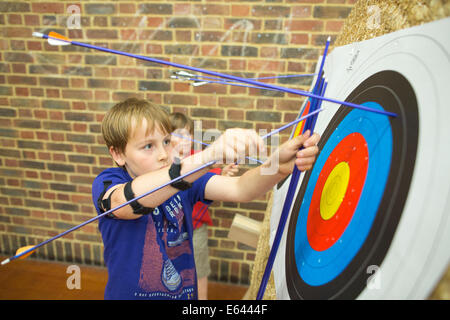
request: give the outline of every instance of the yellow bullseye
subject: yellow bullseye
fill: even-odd
[[[345,162],[340,162],[331,172],[328,177],[324,185],[321,196],[320,203],[320,212],[322,219],[327,220],[331,219],[335,215],[341,204],[343,200],[348,186],[350,175],[350,169],[349,165]]]

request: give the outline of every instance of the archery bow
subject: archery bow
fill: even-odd
[[[258,300],[262,300],[272,269],[278,250],[293,200],[300,175],[300,172],[295,165],[293,171],[280,218],[275,236],[261,281],[256,298]],[[318,74],[318,77],[314,86],[313,92],[319,91],[320,94],[323,94],[326,87],[324,79],[322,78],[322,74],[325,60],[330,42],[330,37],[327,40]],[[315,119],[310,118],[306,120],[303,133],[310,129],[311,134],[314,131]],[[318,101],[323,101],[314,99],[311,103],[310,111],[314,111],[319,106]]]

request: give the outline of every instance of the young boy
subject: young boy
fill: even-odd
[[[207,225],[213,225],[207,205],[199,201],[194,205],[192,213],[193,229],[193,245],[195,262],[198,281],[198,300],[207,300],[208,277],[211,271],[209,258],[208,243],[208,232]],[[194,125],[193,121],[181,112],[176,112],[169,115],[170,121],[173,129],[172,138],[172,144],[175,151],[180,158],[184,158],[194,153],[193,147]],[[232,163],[225,165],[222,169],[218,167],[209,171],[220,175],[229,176],[234,176],[238,171],[238,164]]]
[[[174,184],[167,186],[116,211],[110,217],[100,219],[99,226],[104,244],[104,257],[109,276],[104,299],[197,299],[197,281],[192,244],[192,207],[199,201],[208,204],[215,201],[247,202],[259,197],[292,172],[294,164],[302,171],[311,168],[318,150],[316,145],[319,139],[318,135],[307,133],[285,142],[259,167],[252,169],[237,177],[215,175],[206,168],[190,175]],[[171,158],[172,146],[170,142],[172,129],[168,116],[163,110],[147,101],[132,98],[117,104],[107,113],[102,123],[102,133],[110,153],[118,167],[106,169],[93,182],[92,192],[94,204],[99,214],[117,206],[194,169],[210,161],[241,160],[248,150],[263,150],[264,141],[253,130],[229,129],[207,149],[183,159],[180,164]],[[272,175],[262,174],[262,168],[271,166],[278,160],[278,171]],[[302,144],[305,149],[297,151]]]

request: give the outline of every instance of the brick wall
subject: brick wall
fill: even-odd
[[[312,72],[329,34],[334,41],[355,0],[201,1],[167,1],[63,2],[17,1],[0,3],[0,254],[11,255],[20,246],[38,243],[86,220],[95,215],[90,194],[92,181],[100,171],[113,165],[100,134],[100,124],[104,114],[114,103],[131,96],[149,99],[164,106],[170,112],[181,111],[202,122],[202,129],[223,130],[230,127],[240,127],[270,130],[295,119],[304,98],[276,92],[218,85],[207,85],[195,88],[184,82],[170,79],[172,68],[70,46],[54,47],[32,36],[33,31],[43,32],[56,31],[78,41],[85,42],[245,77],[255,77]],[[236,212],[262,221],[268,196],[246,204],[214,203],[211,208],[214,225],[210,230],[211,280],[248,284],[256,250],[226,238],[228,229]],[[97,224],[93,223],[38,250],[36,256],[47,259],[98,265],[103,265],[102,244]],[[308,89],[310,82],[306,77],[271,81],[292,88]],[[76,14],[72,8],[80,13],[79,26]]]

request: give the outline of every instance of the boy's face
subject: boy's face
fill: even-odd
[[[148,172],[155,171],[171,165],[173,160],[172,155],[171,135],[166,133],[159,125],[155,125],[153,132],[150,131],[147,135],[147,122],[144,118],[140,126],[132,126],[134,127],[123,154],[116,152],[111,146],[110,150],[111,154],[116,162],[119,166],[124,166],[131,177],[134,178]]]
[[[182,158],[189,156],[192,148],[192,136],[188,127],[184,127],[186,128],[180,128],[175,130],[172,135],[172,145],[174,149],[175,152]]]

